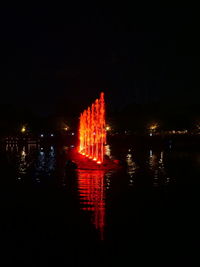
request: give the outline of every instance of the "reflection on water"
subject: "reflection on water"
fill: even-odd
[[[108,171],[110,172],[106,172],[105,175],[105,186],[107,190],[109,190],[111,186],[111,179],[113,175],[113,171]]]
[[[22,180],[21,179],[26,173],[28,164],[26,158],[25,146],[24,145],[21,151],[19,156],[18,169],[18,173],[19,175],[18,180]]]
[[[131,153],[131,149],[129,149],[128,154],[126,156],[127,168],[127,172],[130,178],[129,181],[129,186],[133,186],[134,182],[134,176],[136,172],[137,166],[134,160],[133,159],[133,155]]]
[[[107,144],[105,147],[105,155],[107,156],[111,159],[112,158],[111,153],[110,145]]]
[[[159,185],[167,184],[170,182],[170,178],[168,177],[165,169],[164,160],[164,151],[158,152],[153,152],[153,150],[150,150],[149,153],[149,168],[153,173],[153,186],[156,187],[161,186]]]
[[[91,218],[92,222],[95,226],[95,228],[100,232],[100,236],[102,240],[103,238],[104,233],[105,217],[105,206],[104,175],[105,175],[104,171],[100,170],[79,170],[77,171],[78,177],[78,188],[80,199],[81,209],[83,210],[90,211],[91,213]],[[108,180],[107,183],[108,185]]]
[[[114,171],[88,170],[75,170],[76,175],[71,178],[70,173],[68,179],[65,178],[66,172],[64,166],[66,162],[65,154],[59,153],[59,149],[53,146],[41,147],[34,145],[27,145],[23,146],[13,145],[7,145],[5,148],[5,156],[8,160],[9,166],[14,166],[16,171],[16,179],[20,180],[19,184],[27,179],[39,187],[49,181],[51,177],[58,178],[57,184],[61,183],[63,189],[63,180],[65,187],[70,189],[63,192],[67,195],[71,189],[75,194],[75,198],[79,201],[81,209],[90,218],[92,223],[99,233],[100,239],[106,239],[104,231],[107,222],[109,225],[109,217],[112,212],[110,207],[117,206],[116,211],[118,219],[124,215],[119,212],[125,212],[126,207],[124,206],[119,210],[117,200],[121,197],[126,199],[126,195],[130,193],[132,198],[135,192],[142,187],[148,186],[156,188],[156,191],[160,189],[171,188],[172,182],[177,181],[183,167],[187,170],[189,168],[188,174],[194,168],[199,168],[200,159],[198,154],[191,155],[187,152],[183,153],[153,148],[141,151],[136,148],[123,149],[118,151],[111,146],[106,146],[106,155],[110,158],[116,158],[123,162],[122,169]],[[185,177],[188,183],[188,177]],[[68,150],[65,150],[67,155]],[[182,177],[178,179],[182,180]],[[134,201],[133,205],[136,205]],[[108,212],[108,206],[110,209]]]
[[[54,146],[49,147],[44,149],[43,147],[39,147],[35,144],[28,144],[21,146],[17,144],[6,144],[5,148],[8,160],[10,164],[15,166],[17,177],[18,180],[23,180],[23,178],[27,175],[31,175],[31,179],[32,177],[36,182],[40,182],[40,176],[42,177],[48,175],[50,175],[55,171],[56,165],[55,149]]]
[[[56,166],[55,148],[52,145],[50,148],[46,149],[45,150],[42,146],[40,149],[35,162],[35,180],[38,182],[40,182],[40,177],[52,175],[55,170]]]

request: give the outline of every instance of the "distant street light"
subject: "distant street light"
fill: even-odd
[[[69,129],[69,127],[67,126],[63,128],[65,129],[63,130],[68,131]]]
[[[111,129],[111,128],[108,124],[106,127],[106,131],[110,131]]]
[[[21,129],[21,133],[27,132],[26,131],[26,127],[24,125]]]
[[[150,137],[151,135],[152,137],[154,133],[155,133],[159,126],[157,123],[155,123],[151,124],[148,128]]]
[[[154,131],[158,128],[158,124],[156,123],[151,125],[150,125],[149,129],[152,131]]]

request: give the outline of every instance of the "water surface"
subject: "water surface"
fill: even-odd
[[[93,257],[104,250],[103,255],[113,257],[108,252],[108,247],[114,251],[120,251],[123,255],[127,253],[128,259],[135,250],[135,260],[141,252],[150,252],[150,257],[154,258],[153,251],[159,255],[165,255],[169,252],[169,260],[173,254],[177,257],[183,257],[176,252],[177,247],[187,251],[188,247],[186,240],[190,239],[190,246],[194,245],[198,232],[198,212],[200,165],[200,154],[194,150],[177,150],[170,147],[165,149],[153,147],[142,149],[133,146],[119,147],[106,145],[106,155],[112,159],[120,159],[122,167],[120,170],[105,171],[99,170],[79,170],[71,171],[65,169],[65,163],[68,158],[68,149],[74,148],[50,145],[43,147],[34,144],[23,146],[11,146],[7,145],[2,148],[1,155],[2,174],[1,181],[1,210],[5,249],[11,242],[11,250],[26,251],[25,261],[32,257],[34,260],[34,251],[37,247],[43,261],[47,260],[49,253],[53,250],[62,254],[59,262],[67,262],[64,256],[65,246],[71,246],[67,253],[83,255],[89,250],[93,251],[93,256],[89,257],[91,261]],[[123,258],[120,254],[115,257],[116,261]],[[97,244],[104,244],[102,249]],[[17,253],[16,259],[21,257]]]

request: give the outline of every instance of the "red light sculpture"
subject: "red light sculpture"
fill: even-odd
[[[105,108],[104,93],[102,92],[99,99],[96,99],[94,103],[87,109],[83,111],[80,116],[79,135],[79,152],[83,155],[95,161],[99,164],[103,163],[104,157],[104,146],[106,143],[105,117]]]

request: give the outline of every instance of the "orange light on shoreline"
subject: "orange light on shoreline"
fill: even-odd
[[[105,108],[104,93],[102,92],[99,99],[96,99],[94,103],[89,107],[81,113],[80,117],[79,134],[79,151],[82,155],[86,154],[85,155],[99,164],[103,163],[105,151],[104,150],[104,146],[106,143],[106,135],[105,112]]]

